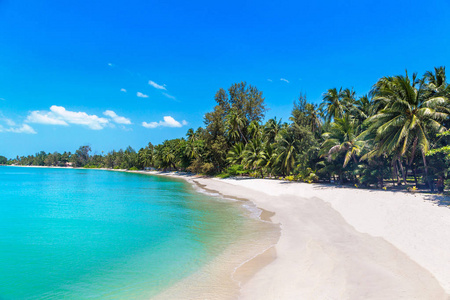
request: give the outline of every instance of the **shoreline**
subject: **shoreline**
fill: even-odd
[[[171,177],[185,180],[209,192],[218,192],[222,197],[249,201],[262,210],[261,217],[281,226],[281,234],[277,243],[236,267],[232,275],[242,282],[239,299],[336,299],[387,299],[450,299],[450,247],[450,209],[438,206],[440,197],[433,195],[345,188],[319,184],[311,184],[264,179],[221,179],[154,171],[133,171],[102,169],[107,170]],[[244,279],[238,276],[240,268],[244,275]]]
[[[269,228],[261,229],[261,233],[264,233],[270,236],[263,243],[255,247],[252,251],[248,251],[249,247],[247,241],[235,242],[223,253],[216,257],[212,263],[206,265],[195,274],[175,284],[167,290],[156,296],[155,300],[166,299],[234,299],[240,298],[240,294],[241,288],[266,266],[276,259],[276,252],[275,248],[280,236],[280,231],[279,224],[273,222],[271,219],[274,215],[274,213],[257,206],[251,201],[245,197],[225,194],[218,190],[209,188],[206,184],[200,183],[198,180],[204,176],[182,174],[171,172],[147,171],[129,171],[125,170],[124,172],[155,176],[166,177],[183,180],[192,186],[197,193],[201,193],[212,197],[235,202],[241,206],[247,213],[249,219],[255,219],[259,222],[270,224]],[[200,277],[205,277],[204,273],[216,277],[221,278],[221,282],[209,281],[210,286],[209,291],[198,288],[192,289],[192,285],[198,284]],[[245,255],[234,255],[230,253],[234,252],[237,253],[243,251]],[[224,292],[224,290],[237,290],[234,292]],[[254,207],[258,210],[258,215],[255,215]],[[208,278],[203,278],[204,282],[208,282]],[[264,236],[259,239],[266,239]],[[227,267],[227,271],[223,268]]]
[[[171,173],[151,172],[144,172],[146,174],[182,178],[200,185],[209,190],[216,191],[225,197],[236,197],[247,199],[254,203],[257,207],[274,213],[273,222],[281,224],[281,236],[279,241],[274,247],[276,254],[273,260],[258,270],[241,288],[240,299],[322,299],[328,297],[333,298],[337,295],[345,299],[450,299],[450,255],[445,253],[450,245],[450,209],[438,206],[430,198],[434,195],[413,194],[345,188],[261,179],[242,179],[194,178]],[[316,217],[327,215],[333,220],[327,229],[331,231],[344,228],[342,232],[332,232],[333,238],[329,241],[326,232],[322,241],[314,235],[320,235],[322,228],[313,233],[298,232],[302,224],[296,224],[295,219],[301,218],[302,210],[310,210],[309,213],[320,213],[307,222],[317,222],[316,226],[325,220]],[[297,207],[301,206],[297,216],[292,217]],[[308,276],[302,271],[302,267],[308,268]],[[344,246],[334,249],[336,243]],[[294,241],[298,238],[304,238],[302,242]],[[404,229],[415,224],[411,230]],[[298,263],[298,268],[289,267]],[[320,209],[308,207],[312,204]],[[289,206],[288,212],[283,206]],[[436,219],[437,214],[442,216]],[[426,214],[431,211],[431,216]]]

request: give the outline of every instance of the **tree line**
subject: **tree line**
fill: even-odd
[[[218,90],[214,97],[216,105],[212,111],[205,114],[203,127],[188,130],[185,137],[168,140],[156,146],[150,144],[136,152],[133,148],[101,154],[90,155],[91,149],[84,145],[74,153],[41,153],[9,160],[8,164],[33,165],[65,165],[69,162],[76,167],[135,169],[153,168],[161,170],[185,171],[224,177],[242,175],[257,177],[271,177],[310,182],[321,182],[349,183],[359,186],[385,187],[387,182],[392,186],[411,186],[443,191],[449,171],[450,155],[449,137],[450,87],[446,80],[445,67],[439,67],[419,77],[417,73],[383,77],[376,82],[367,95],[358,96],[352,88],[332,88],[323,94],[323,101],[319,105],[308,101],[306,95],[301,94],[294,103],[288,122],[275,117],[264,122],[267,110],[262,92],[255,87],[244,82],[233,84],[230,88]]]

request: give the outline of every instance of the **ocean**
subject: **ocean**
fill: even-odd
[[[205,275],[218,286],[225,276],[231,277],[230,268],[216,268],[228,263],[233,268],[268,245],[269,240],[265,238],[265,232],[273,230],[271,226],[252,216],[256,208],[249,208],[249,204],[200,193],[185,181],[165,177],[140,174],[97,170],[8,167],[0,167],[0,299],[147,299],[168,293],[173,285],[194,295],[206,292],[214,294],[201,275]],[[243,247],[246,242],[252,244],[244,256],[236,254],[232,247]],[[183,287],[182,282],[189,282],[189,286]],[[223,254],[234,252],[230,257]],[[228,288],[223,288],[225,293],[230,292]]]

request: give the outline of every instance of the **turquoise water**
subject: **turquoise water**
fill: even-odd
[[[0,299],[142,299],[149,298],[196,271],[223,251],[234,237],[239,237],[248,218],[242,209],[225,201],[218,201],[194,191],[187,182],[154,176],[95,170],[0,167]]]

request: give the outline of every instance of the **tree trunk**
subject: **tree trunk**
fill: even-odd
[[[398,171],[397,160],[395,160],[392,162],[393,168],[393,180],[394,184],[396,179],[397,182],[397,185],[400,185],[400,180]]]
[[[415,183],[416,187],[418,185],[417,176],[416,172],[417,174],[417,168],[415,165],[413,169]]]
[[[426,180],[431,191],[432,194],[434,191],[434,187],[432,183],[429,178],[428,173],[428,168],[426,160],[425,154],[422,150],[422,155],[425,171]]]
[[[408,171],[409,167],[407,163],[408,162],[406,159],[405,165],[404,169],[405,167],[405,184],[407,184]]]
[[[400,159],[400,158],[397,160],[400,167],[400,168],[402,175],[402,179],[405,186],[406,184],[406,174],[404,168]]]
[[[383,174],[382,167],[380,167],[379,171],[381,171],[380,174],[381,172],[381,176],[378,177],[378,182],[379,188],[383,188],[384,184],[383,179]]]
[[[356,173],[356,169],[358,168],[358,162],[355,155],[353,154],[352,153],[352,157],[353,159],[355,164],[354,168],[354,172],[353,173]],[[352,173],[353,180],[356,184],[359,184],[359,181],[357,175],[353,175]]]
[[[409,166],[411,166],[414,159],[415,153],[417,146],[418,138],[416,137],[413,143],[411,157],[409,162]]]
[[[238,126],[238,130],[243,138],[246,144],[248,143],[247,139],[246,138],[243,134],[240,128],[240,126]]]

